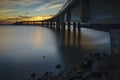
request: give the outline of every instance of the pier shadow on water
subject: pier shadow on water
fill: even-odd
[[[96,53],[100,54],[105,53],[108,55],[109,55],[111,51],[110,44],[110,38],[109,33],[105,32],[98,31],[90,29],[83,28],[82,27],[81,32],[71,31],[54,31],[57,37],[57,39],[59,42],[59,50],[61,53],[62,57],[64,60],[66,65],[68,66],[72,64],[77,61],[82,62],[85,58],[86,57],[90,55],[90,53]]]

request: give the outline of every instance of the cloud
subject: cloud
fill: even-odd
[[[36,11],[46,10],[50,9],[59,8],[66,2],[63,0],[1,0],[0,5],[0,12],[1,10],[0,14],[4,14],[8,13],[13,14],[15,13],[20,14],[20,13],[26,11],[24,12],[29,12],[34,13]]]
[[[8,16],[11,18],[5,18],[7,19],[0,20],[0,24],[8,24],[15,23],[17,21],[25,21],[27,19],[33,18],[30,16],[24,16],[18,15],[20,16],[10,16],[12,17]]]
[[[53,5],[49,7],[50,9],[53,8],[57,8],[62,6],[64,4],[56,4],[58,5]]]
[[[24,16],[20,15],[17,17],[24,19],[32,18],[32,16]]]
[[[39,3],[42,1],[40,0],[2,0],[0,3],[0,8],[4,9],[2,8],[7,9],[16,9],[17,8],[18,9],[26,7],[26,6],[34,4]]]
[[[1,9],[0,12],[0,14],[5,14],[10,13],[15,11],[17,10],[11,9]]]
[[[19,18],[7,18],[9,19],[0,20],[0,24],[9,24],[13,23],[17,20],[22,20]]]
[[[6,20],[21,20],[21,18],[9,18]]]
[[[28,12],[23,13],[27,15],[30,13]]]
[[[46,15],[46,16],[55,14],[55,12],[57,13],[56,9],[57,10],[59,10],[65,2],[67,0],[0,0],[0,23],[2,22],[9,21],[13,21],[17,19],[20,20],[18,19],[22,20],[20,19],[24,20],[26,19],[36,17],[34,16]]]
[[[61,0],[62,1],[54,0],[50,2],[48,1],[50,0],[46,0],[43,2],[47,2],[47,1],[49,2],[44,5],[41,5],[35,9],[35,11],[39,11],[43,10],[47,9],[45,10],[56,8],[62,7],[62,6],[64,2]]]
[[[20,18],[6,18],[8,19],[0,20],[0,22],[12,21],[21,20],[23,19]]]
[[[6,21],[7,20],[0,20],[0,23],[2,23]]]

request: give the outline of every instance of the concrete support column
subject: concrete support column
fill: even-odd
[[[80,22],[78,22],[78,31],[79,33],[81,29],[80,26]]]
[[[60,17],[58,16],[56,20],[56,30],[58,30],[59,32],[60,28]]]
[[[76,32],[76,22],[73,22],[73,31]]]
[[[53,29],[55,29],[55,21],[52,22],[53,26]]]
[[[33,25],[35,25],[35,21],[33,21]]]
[[[45,23],[45,27],[47,27],[47,22],[45,20],[44,25]]]
[[[62,13],[60,17],[60,22],[62,31],[63,30],[65,30],[64,27],[65,29],[64,18],[64,13]]]
[[[49,22],[47,20],[46,24],[48,28],[49,26]]]
[[[60,14],[59,18],[60,26],[60,30],[62,26],[62,16]]]
[[[43,20],[41,23],[42,27],[44,26]]]
[[[50,22],[48,20],[48,28],[50,28]]]
[[[68,31],[70,31],[71,30],[70,25],[71,27],[71,23],[69,22],[67,22],[68,27]]]
[[[65,31],[65,29],[66,23],[64,21],[62,24],[62,30]]]
[[[52,22],[50,22],[50,28],[52,28]]]
[[[60,28],[60,22],[58,20],[56,23],[56,30],[58,30],[59,32]]]
[[[35,25],[35,21],[33,21],[33,25]]]
[[[111,53],[116,54],[118,54],[119,53],[120,55],[120,30],[110,30],[110,34],[111,42]]]
[[[28,21],[26,21],[27,26],[28,25]]]
[[[78,23],[78,48],[81,49],[81,42],[80,44],[81,40],[81,26],[79,21]]]

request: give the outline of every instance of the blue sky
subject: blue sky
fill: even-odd
[[[21,19],[20,15],[21,16],[23,16],[22,18],[27,16],[28,17],[32,17],[30,18],[35,17],[46,16],[50,16],[56,14],[59,10],[64,4],[66,1],[67,0],[1,0],[0,3],[0,23],[5,22],[7,19],[7,21],[10,20],[8,21],[12,20],[13,21],[15,19]]]

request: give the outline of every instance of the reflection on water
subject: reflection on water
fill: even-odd
[[[109,54],[110,52],[110,34],[107,32],[98,31],[90,29],[87,29],[83,28],[81,32],[81,38],[82,36],[81,40],[81,44],[83,49],[85,48],[86,49],[89,51],[90,50],[98,52],[104,52]]]
[[[3,70],[9,69],[6,71],[0,72],[1,73],[0,74],[6,75],[7,72],[9,74],[7,76],[12,76],[12,78],[19,78],[14,80],[16,80],[21,79],[19,80],[24,80],[20,78],[23,78],[30,75],[30,73],[34,72],[40,74],[41,74],[47,71],[51,72],[55,72],[56,73],[55,65],[58,64],[62,64],[61,56],[60,55],[58,51],[58,47],[55,36],[54,35],[52,31],[48,29],[39,27],[31,27],[33,26],[28,27],[22,26],[17,26],[11,27],[3,26],[5,27],[0,27],[0,65],[1,65],[0,71],[2,70],[1,69],[5,69]],[[14,74],[10,74],[8,72],[12,73]],[[42,57],[45,56],[45,58]],[[12,71],[9,71],[10,70]]]
[[[105,32],[97,31],[89,29],[81,29],[81,33],[76,32],[60,31],[53,31],[49,29],[41,27],[25,26],[1,26],[0,29],[0,76],[1,80],[6,79],[18,80],[22,80],[26,77],[27,77],[33,72],[37,73],[40,77],[44,72],[52,72],[56,74],[60,71],[54,68],[56,64],[61,64],[63,68],[64,67],[67,67],[71,65],[76,60],[82,60],[86,54],[86,53],[95,52],[103,52],[110,53],[110,45],[109,34]]]
[[[82,28],[81,30],[81,34],[80,32],[76,32],[70,31],[72,32],[66,31],[60,31],[54,32],[57,34],[58,40],[62,41],[61,42],[59,46],[59,48],[61,52],[64,63],[68,66],[70,65],[79,59],[79,60],[83,61],[81,60],[84,59],[85,56],[90,53],[105,53],[110,54],[110,36],[108,32],[103,32],[90,29],[88,29]]]

